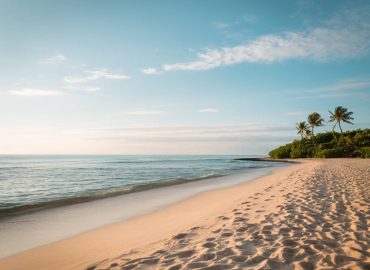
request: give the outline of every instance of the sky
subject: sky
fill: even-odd
[[[261,154],[297,138],[295,127],[297,122],[304,121],[310,112],[319,112],[326,121],[325,126],[318,128],[317,133],[332,129],[328,111],[342,105],[354,113],[354,125],[345,125],[344,130],[370,127],[370,1],[258,1],[216,0],[106,1],[82,0],[76,1],[0,0],[0,154]]]

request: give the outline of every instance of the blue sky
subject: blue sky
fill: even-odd
[[[273,148],[296,138],[295,123],[304,120],[310,112],[317,111],[328,121],[328,110],[340,105],[347,107],[354,112],[355,124],[344,129],[370,127],[370,5],[368,1],[36,1],[1,1],[0,16],[0,153],[11,154],[264,154]],[[331,130],[330,122],[318,131]]]

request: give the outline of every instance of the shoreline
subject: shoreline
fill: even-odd
[[[74,204],[50,208],[15,215],[0,219],[0,239],[7,242],[7,246],[0,247],[0,259],[43,245],[62,240],[101,227],[120,222],[153,212],[168,207],[181,201],[186,200],[200,193],[206,192],[210,190],[218,189],[241,184],[268,174],[275,169],[280,167],[266,167],[262,168],[247,169],[235,174],[226,176],[215,177],[173,185],[138,191]],[[19,243],[17,239],[23,239]],[[26,224],[23,220],[27,220]]]
[[[35,268],[42,269],[50,269],[51,264],[53,269],[79,269],[80,261],[85,261],[85,257],[94,254],[90,259],[92,261],[99,260],[100,254],[112,255],[109,251],[119,252],[121,243],[130,243],[125,248],[131,247],[133,245],[141,245],[149,243],[144,238],[143,240],[138,228],[145,226],[140,231],[145,231],[146,238],[151,242],[157,241],[161,239],[165,236],[170,236],[175,231],[181,228],[188,227],[190,223],[195,226],[199,219],[209,216],[209,210],[200,202],[195,202],[205,196],[209,200],[217,196],[217,207],[212,214],[216,216],[224,199],[219,197],[221,191],[233,190],[237,192],[241,186],[248,186],[253,183],[258,183],[261,177],[255,177],[246,183],[242,184],[245,180],[245,175],[241,180],[241,184],[204,192],[190,197],[187,199],[170,205],[164,208],[155,210],[149,213],[142,213],[142,215],[129,219],[125,221],[103,226],[77,235],[48,244],[35,247],[0,259],[0,269],[13,269],[13,263],[16,263],[16,269],[29,269],[29,265],[35,265]],[[118,239],[113,235],[118,234],[117,230],[128,231],[134,232],[129,235],[121,235],[121,237],[129,237],[129,239]],[[164,226],[164,222],[170,225],[171,229],[164,228],[158,231],[148,224],[156,224],[160,227]],[[192,214],[187,212],[196,207],[199,212],[196,219],[186,216]],[[281,168],[268,167],[273,170],[269,175],[274,174],[274,172],[290,168],[285,166]],[[39,254],[48,254],[47,256],[51,261],[44,262],[44,255]],[[100,240],[104,242],[104,246],[96,245]],[[63,258],[59,258],[62,252],[67,252]],[[186,213],[188,214],[184,216],[178,213]],[[151,235],[155,236],[153,240],[148,239],[152,237]],[[155,218],[158,214],[162,218]],[[201,208],[195,205],[202,204]],[[230,203],[228,196],[226,202]],[[177,223],[172,221],[177,219]],[[182,223],[178,225],[178,220]],[[111,247],[112,243],[115,248]],[[87,250],[83,250],[86,246]],[[164,218],[167,221],[163,222]],[[41,219],[43,217],[36,217]],[[121,229],[117,228],[124,227]]]
[[[69,197],[30,204],[15,206],[11,208],[6,208],[0,209],[0,221],[12,217],[55,208],[93,201],[108,198],[144,191],[154,189],[183,184],[192,183],[199,181],[221,177],[236,175],[250,170],[270,168],[274,168],[274,166],[262,166],[257,164],[254,166],[234,171],[236,172],[222,175],[210,175],[189,179],[164,179],[153,182],[144,183],[135,185],[130,185],[119,188],[103,190],[98,191],[94,193],[73,197]],[[267,162],[270,160],[256,159],[253,158],[248,161],[264,162],[263,161]],[[282,166],[287,162],[286,160],[280,162]],[[232,161],[242,161],[237,158]]]
[[[301,164],[278,169],[267,175],[240,185],[204,192],[188,199],[151,213],[122,222],[110,225],[64,240],[43,246],[0,260],[0,269],[155,269],[181,269],[185,268],[210,269],[367,269],[370,265],[368,234],[370,181],[369,160],[342,160],[303,160]]]
[[[291,160],[292,159],[277,159],[266,157],[262,158],[237,158],[233,160],[238,161],[254,161],[269,162],[273,162],[290,163],[299,163],[299,162]]]

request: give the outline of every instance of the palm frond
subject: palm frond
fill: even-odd
[[[353,124],[353,123],[345,119],[341,120],[346,123],[354,125]]]

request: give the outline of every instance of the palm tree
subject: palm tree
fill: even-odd
[[[335,123],[333,127],[333,133],[337,124],[338,124],[341,132],[342,133],[341,123],[342,121],[346,123],[353,124],[350,120],[353,120],[354,118],[350,116],[354,113],[353,112],[349,112],[348,109],[341,106],[339,106],[335,108],[334,113],[330,111],[328,112],[331,114],[329,122],[334,122],[335,120]]]
[[[310,114],[307,119],[309,124],[310,124],[312,133],[313,137],[314,135],[314,127],[323,126],[323,124],[324,120],[322,119],[320,114],[316,112],[314,112]]]
[[[296,129],[298,130],[297,134],[300,134],[302,139],[307,136],[311,134],[311,132],[309,128],[309,127],[305,121],[297,123]]]

